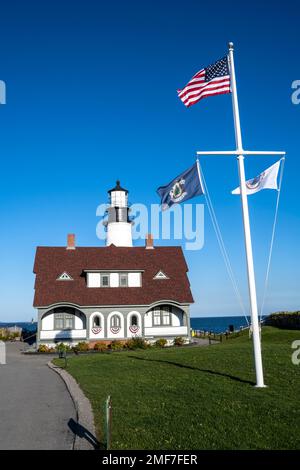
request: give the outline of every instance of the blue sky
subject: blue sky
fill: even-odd
[[[30,320],[35,313],[32,307],[34,278],[32,270],[36,245],[64,245],[67,232],[76,232],[78,245],[103,245],[96,237],[96,206],[106,201],[106,192],[118,177],[129,190],[131,202],[158,203],[156,188],[170,180],[193,163],[196,149],[234,149],[234,135],[230,94],[209,98],[187,110],[176,96],[176,89],[183,86],[196,71],[225,55],[228,40],[235,42],[235,57],[244,147],[259,150],[284,149],[288,152],[285,170],[266,312],[282,309],[299,309],[299,202],[298,185],[300,168],[299,143],[300,106],[291,103],[292,81],[300,79],[299,60],[299,9],[293,1],[265,3],[256,0],[243,5],[239,2],[159,1],[116,1],[112,3],[95,1],[13,1],[1,4],[0,53],[0,78],[7,84],[7,104],[0,107],[1,174],[0,317],[1,321]],[[205,246],[198,252],[186,252],[195,304],[192,308],[192,315],[240,314],[239,309],[225,270],[208,214],[205,209]],[[245,302],[247,294],[241,213],[239,197],[229,195],[238,182],[235,158],[204,157],[203,168],[222,231]],[[261,296],[276,199],[276,192],[264,191],[249,198],[258,293]],[[275,161],[273,157],[254,157],[246,159],[246,176],[252,178]]]

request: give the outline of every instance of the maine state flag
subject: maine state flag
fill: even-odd
[[[165,186],[161,186],[156,190],[161,199],[162,210],[165,210],[169,208],[174,204],[180,203],[192,198],[198,195],[203,195],[204,191],[200,175],[200,170],[198,171],[198,165],[196,162],[192,167],[182,173]]]

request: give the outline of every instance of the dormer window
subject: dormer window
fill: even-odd
[[[119,278],[119,283],[120,287],[127,287],[128,285],[128,274],[126,273],[120,273]]]
[[[110,285],[110,276],[111,275],[102,273],[101,276],[101,287],[109,287]]]
[[[169,277],[161,270],[160,269],[156,275],[155,275],[153,279],[169,279]]]
[[[87,288],[121,288],[142,287],[142,271],[134,270],[130,271],[126,271],[120,270],[121,271],[114,270],[110,272],[106,271],[89,270],[85,270],[86,276]]]
[[[73,278],[66,272],[64,272],[56,279],[62,281],[66,281],[73,280]]]

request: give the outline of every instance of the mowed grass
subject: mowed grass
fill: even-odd
[[[252,342],[247,335],[211,346],[157,350],[135,351],[106,354],[88,355],[69,358],[67,370],[73,375],[91,402],[94,412],[99,442],[105,442],[104,423],[104,403],[109,394],[112,398],[112,449],[300,449],[300,367],[291,363],[291,342],[300,338],[300,331],[289,331],[263,327],[263,357],[266,383],[269,388],[259,389],[253,387],[255,381],[252,353]]]

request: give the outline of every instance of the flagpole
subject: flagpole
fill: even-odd
[[[262,359],[260,333],[258,314],[254,267],[250,226],[245,174],[241,129],[239,111],[234,63],[234,58],[233,54],[234,48],[232,41],[228,44],[229,54],[229,61],[231,80],[232,101],[235,132],[236,146],[240,184],[240,189],[242,208],[244,231],[246,256],[247,264],[248,283],[251,315],[253,344],[256,376],[256,387],[265,387],[264,381]]]
[[[203,191],[203,195],[204,193],[204,187],[201,176],[200,167],[199,159],[197,157],[196,159],[196,163],[198,176],[200,185]]]

